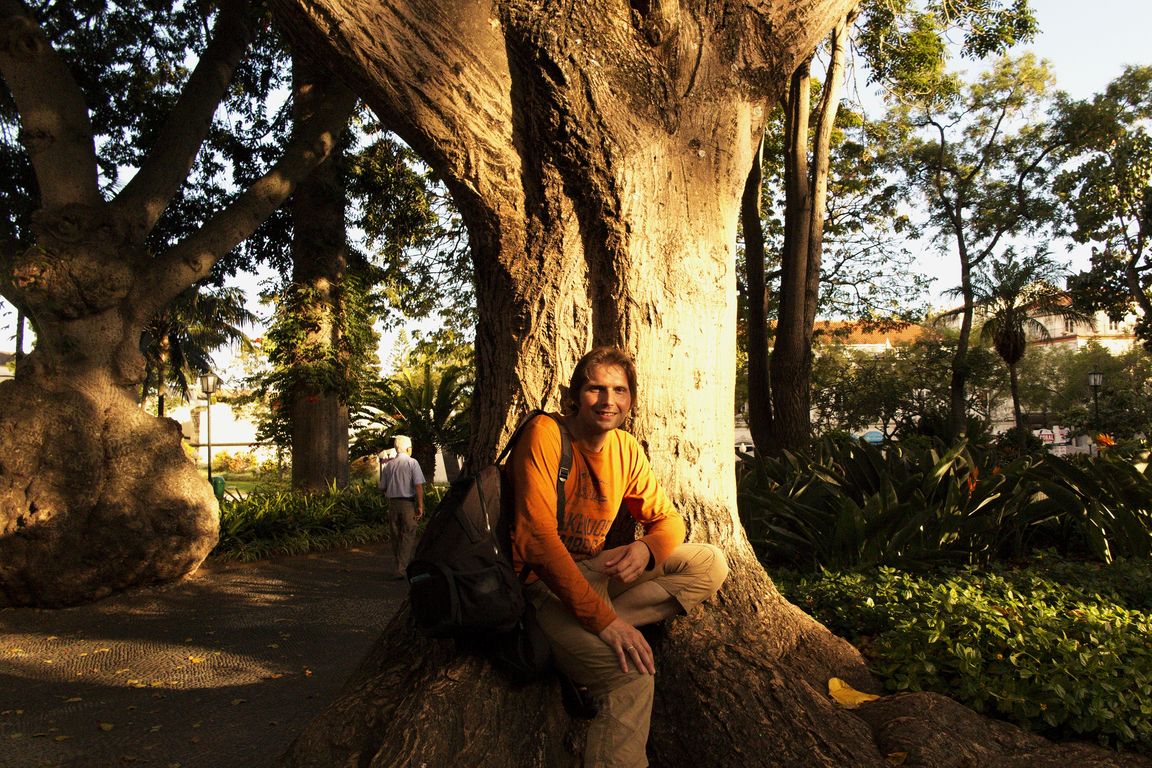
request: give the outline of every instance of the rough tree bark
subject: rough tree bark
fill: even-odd
[[[846,11],[854,0],[805,0],[779,3],[619,2],[546,3],[523,0],[277,0],[275,7],[290,30],[314,50],[324,50],[384,121],[427,159],[449,185],[471,231],[480,315],[473,460],[488,460],[518,414],[542,401],[553,403],[576,358],[594,343],[620,343],[635,353],[639,372],[638,412],[632,426],[689,526],[691,539],[715,542],[728,552],[733,572],[719,596],[701,612],[663,627],[658,647],[657,705],[648,752],[658,766],[881,766],[886,761],[872,734],[892,720],[875,725],[831,704],[825,685],[834,674],[866,688],[872,684],[857,652],[782,599],[750,550],[736,515],[732,407],[735,359],[734,245],[740,196],[760,135],[765,108],[797,65]],[[299,738],[285,761],[293,766],[567,766],[578,762],[580,733],[564,719],[556,690],[545,683],[519,690],[500,683],[481,662],[415,636],[402,610],[338,701]]]
[[[40,209],[33,222],[36,245],[20,252],[8,245],[0,253],[0,291],[30,317],[38,340],[13,379],[0,384],[0,604],[63,605],[94,599],[128,586],[179,577],[196,568],[218,538],[218,508],[210,488],[183,452],[178,424],[144,414],[133,399],[145,371],[138,341],[145,322],[186,287],[207,276],[214,262],[243,239],[287,197],[295,183],[327,154],[355,101],[349,92],[330,102],[307,132],[298,136],[276,167],[188,239],[161,254],[150,253],[145,240],[184,179],[254,29],[255,18],[247,2],[225,4],[218,17],[213,41],[207,46],[145,164],[111,201],[100,191],[95,146],[85,96],[25,5],[15,0],[0,0],[0,71],[20,114],[22,140],[30,155],[40,191]]]

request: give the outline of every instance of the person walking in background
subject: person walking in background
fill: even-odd
[[[395,578],[405,578],[405,570],[412,556],[416,541],[416,526],[424,512],[424,496],[423,487],[426,482],[419,463],[412,457],[412,442],[408,436],[398,436],[394,438],[395,457],[383,463],[380,472],[379,487],[389,499],[389,521],[391,533],[391,544],[396,562]]]

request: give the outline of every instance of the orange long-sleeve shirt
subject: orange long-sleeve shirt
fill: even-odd
[[[603,549],[605,538],[619,509],[623,506],[645,529],[643,540],[653,555],[652,563],[659,564],[684,540],[686,528],[682,519],[660,487],[639,444],[630,434],[614,429],[600,452],[586,452],[573,442],[573,463],[565,488],[564,524],[557,525],[556,504],[556,482],[561,450],[560,431],[555,421],[547,416],[537,416],[525,427],[508,464],[514,484],[516,519],[513,538],[513,558],[518,573],[526,562],[589,632],[598,633],[616,618],[615,612],[590,586],[575,562],[595,556]]]

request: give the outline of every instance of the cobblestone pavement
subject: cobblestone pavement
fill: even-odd
[[[351,549],[244,564],[210,562],[183,582],[129,591],[92,605],[56,610],[0,609],[0,768],[117,768],[124,765],[171,768],[263,768],[274,765],[299,730],[335,696],[404,598],[405,582],[386,580],[393,567],[385,545],[368,545]]]

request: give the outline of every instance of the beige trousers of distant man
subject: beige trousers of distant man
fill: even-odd
[[[622,672],[615,651],[596,635],[587,631],[544,584],[537,582],[529,587],[528,593],[536,608],[539,623],[551,641],[556,664],[564,674],[580,685],[587,686],[599,705],[599,713],[590,725],[585,748],[584,768],[643,768],[648,765],[646,750],[654,688],[653,676],[637,672],[631,663],[629,673]],[[709,544],[682,544],[660,565],[628,585],[603,574],[603,555],[578,563],[590,585],[608,602],[640,584],[655,581],[687,612],[720,589],[729,569],[723,551]]]

